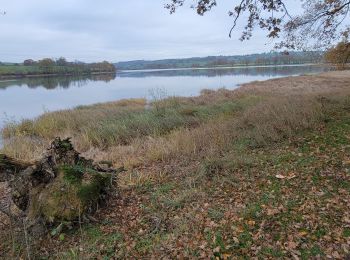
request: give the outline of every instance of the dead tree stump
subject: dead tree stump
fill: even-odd
[[[117,171],[105,165],[96,164],[92,161],[80,156],[73,146],[69,139],[64,139],[56,138],[53,142],[42,159],[34,163],[30,163],[24,162],[10,158],[5,155],[0,155],[0,182],[8,182],[11,190],[11,194],[13,202],[17,207],[23,211],[28,223],[43,223],[46,225],[54,225],[65,222],[72,222],[94,212],[98,205],[105,201],[115,187],[115,175]]]

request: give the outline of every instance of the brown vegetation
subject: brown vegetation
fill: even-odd
[[[338,43],[335,47],[331,48],[326,52],[325,57],[326,61],[333,64],[337,65],[338,69],[345,69],[348,62],[349,64],[350,60],[350,43],[346,41],[341,41],[343,42]]]

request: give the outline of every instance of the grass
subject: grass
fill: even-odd
[[[82,231],[81,235],[84,239],[84,244],[85,246],[83,251],[78,248],[72,248],[68,251],[63,253],[58,257],[61,259],[79,259],[86,258],[92,255],[104,255],[104,259],[111,259],[115,254],[115,244],[119,243],[124,239],[121,233],[112,232],[107,235],[101,230],[99,226],[91,225],[87,225]]]
[[[9,139],[17,148],[17,142],[30,139],[36,140],[43,145],[47,145],[55,136],[73,136],[74,143],[80,151],[86,151],[95,147],[104,149],[118,145],[124,145],[132,143],[136,139],[142,138],[146,136],[151,137],[156,137],[163,136],[179,128],[193,128],[218,116],[223,117],[228,116],[242,110],[246,106],[258,102],[254,96],[232,101],[226,99],[217,104],[213,102],[205,105],[198,105],[195,101],[185,100],[184,101],[179,98],[171,98],[164,100],[155,101],[152,108],[145,108],[145,100],[126,100],[92,106],[82,106],[75,109],[50,113],[45,114],[34,120],[25,120],[19,123],[15,122],[7,124],[2,133],[4,139]],[[6,153],[17,156],[8,149]],[[7,144],[6,149],[12,146]],[[28,149],[33,149],[29,145]]]
[[[51,245],[42,245],[54,258],[78,257],[93,258],[194,258],[245,259],[252,257],[265,258],[345,258],[349,253],[349,213],[348,202],[350,198],[349,154],[350,140],[350,78],[334,73],[327,76],[304,76],[249,84],[236,91],[203,91],[201,96],[193,98],[172,98],[157,100],[147,106],[143,100],[132,100],[86,107],[46,114],[35,120],[10,125],[4,129],[3,134],[8,139],[3,150],[17,158],[33,159],[54,136],[72,136],[75,144],[84,155],[99,160],[109,161],[115,166],[125,166],[128,171],[119,175],[119,195],[112,199],[108,207],[100,211],[96,216],[98,223],[83,226],[83,236],[78,229],[66,235],[64,241],[54,240]],[[92,232],[84,232],[85,228],[91,228]]]

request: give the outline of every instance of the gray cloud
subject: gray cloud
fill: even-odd
[[[232,0],[224,0],[210,13],[202,17],[196,15],[194,11],[189,8],[183,8],[172,16],[163,8],[165,1],[135,0],[122,1],[112,0],[97,1],[89,0],[62,0],[58,1],[36,0],[12,0],[1,4],[0,9],[7,11],[6,15],[0,17],[0,29],[1,33],[0,50],[0,61],[21,61],[27,58],[39,59],[45,57],[57,57],[64,56],[71,60],[77,59],[87,61],[94,61],[103,60],[116,61],[136,59],[156,59],[216,55],[244,54],[271,50],[273,44],[265,44],[267,40],[262,32],[257,32],[253,40],[243,43],[238,40],[240,33],[239,29],[244,25],[239,24],[238,30],[231,40],[228,36],[228,31],[232,22],[227,13],[232,6]]]

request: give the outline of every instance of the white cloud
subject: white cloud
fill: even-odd
[[[230,40],[228,33],[232,20],[227,14],[233,3],[232,0],[224,0],[220,2],[218,7],[203,17],[197,16],[194,11],[189,8],[180,9],[176,14],[170,15],[164,8],[165,1],[135,0],[124,1],[110,0],[99,1],[87,0],[64,0],[58,1],[36,0],[11,0],[1,6],[8,14],[0,17],[1,40],[0,45],[0,61],[21,61],[27,58],[39,59],[45,57],[58,57],[63,56],[72,60],[77,59],[87,61],[107,60],[114,61],[137,59],[155,59],[198,56],[242,54],[271,50],[272,45],[264,45],[267,41],[263,33],[257,32],[254,40],[242,43],[238,39],[240,34],[239,29]],[[242,24],[238,24],[241,29]]]

